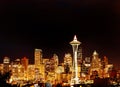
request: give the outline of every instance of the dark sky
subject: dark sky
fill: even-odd
[[[21,58],[25,56],[29,58],[32,62],[33,60],[34,53],[34,48],[39,48],[43,50],[43,57],[51,57],[53,53],[56,53],[59,57],[61,59],[63,58],[64,54],[68,52],[72,52],[72,48],[69,42],[73,40],[73,35],[77,35],[78,40],[82,42],[81,46],[83,50],[83,55],[84,57],[88,56],[92,56],[93,51],[96,50],[102,59],[105,54],[108,58],[110,63],[114,63],[115,65],[119,66],[120,56],[120,0],[27,0],[7,1],[3,0],[1,1],[0,2],[0,57],[1,63],[4,56],[8,56],[13,60],[17,58]]]

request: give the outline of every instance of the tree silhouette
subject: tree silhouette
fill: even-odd
[[[6,82],[10,79],[11,75],[11,71],[4,73],[0,73],[0,87],[10,87],[12,86],[8,83]]]

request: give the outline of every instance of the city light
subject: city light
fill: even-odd
[[[92,56],[88,57],[82,58],[82,49],[78,47],[78,46],[82,43],[78,41],[76,36],[75,34],[73,41],[69,42],[72,46],[73,54],[67,53],[66,52],[63,58],[63,62],[61,64],[59,61],[59,56],[56,54],[52,54],[54,55],[50,58],[43,58],[42,49],[35,49],[34,52],[34,64],[30,64],[29,62],[29,58],[25,57],[24,57],[20,59],[17,58],[16,60],[12,61],[11,62],[9,57],[4,57],[3,62],[3,64],[0,64],[0,71],[2,76],[3,74],[9,72],[10,70],[12,74],[11,75],[10,79],[6,81],[8,83],[13,85],[16,84],[27,85],[27,84],[36,86],[40,84],[44,85],[47,83],[49,83],[51,85],[57,86],[57,85],[73,87],[77,84],[79,87],[83,87],[82,84],[91,86],[89,85],[91,85],[100,81],[100,82],[106,82],[106,78],[108,80],[109,84],[109,85],[113,85],[118,86],[120,83],[120,71],[115,69],[113,64],[109,64],[109,58],[108,58],[105,56],[102,58],[99,57],[99,55],[96,50],[94,50]],[[73,57],[71,56],[72,54],[73,56]],[[105,84],[107,83],[103,83]],[[102,85],[101,87],[103,87]],[[106,87],[105,85],[104,87]]]

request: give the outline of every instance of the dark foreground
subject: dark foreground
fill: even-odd
[[[120,87],[120,85],[107,85],[101,84],[101,85],[89,84],[78,84],[73,86],[74,87]],[[70,86],[69,85],[69,87],[70,87]]]

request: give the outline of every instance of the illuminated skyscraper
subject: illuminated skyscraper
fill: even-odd
[[[72,64],[72,58],[70,53],[66,53],[68,54],[65,54],[64,60],[64,64],[68,64],[71,68]]]
[[[64,61],[64,69],[65,73],[69,74],[67,73],[71,72],[72,68],[71,70],[72,66],[72,58],[70,53],[66,53],[68,54],[65,54]]]
[[[97,52],[95,50],[93,53],[93,57],[91,63],[90,71],[90,75],[92,75],[94,71],[97,71],[99,76],[101,74],[100,70],[101,72],[101,61]]]
[[[29,62],[28,63],[28,58],[25,57],[21,59],[21,63],[25,70],[27,70]]]
[[[76,36],[75,34],[73,41],[70,42],[71,46],[72,44],[73,54],[73,67],[74,71],[73,69],[74,74],[73,81],[74,79],[74,84],[78,84],[79,83],[78,74],[78,70],[77,57],[78,45],[80,45],[82,43],[78,41],[76,37]]]
[[[82,50],[81,46],[78,50],[77,60],[78,62],[78,66],[81,66],[82,62]]]
[[[42,69],[42,50],[40,49],[35,49],[34,58],[35,56],[34,60],[35,58],[35,79],[36,81],[40,79],[40,75],[42,71],[41,67]]]
[[[57,54],[53,54],[53,58],[55,63],[55,66],[58,66],[59,63],[58,56]]]
[[[3,67],[4,71],[4,72],[8,72],[9,70],[10,59],[8,57],[4,57],[3,62],[4,66],[3,64],[4,68]]]
[[[34,58],[35,56],[35,68],[39,68],[41,63],[42,63],[42,50],[40,49],[35,49]]]
[[[100,59],[97,52],[95,50],[93,53],[93,56],[91,64],[91,68],[95,68],[93,69],[97,68],[100,68]]]

